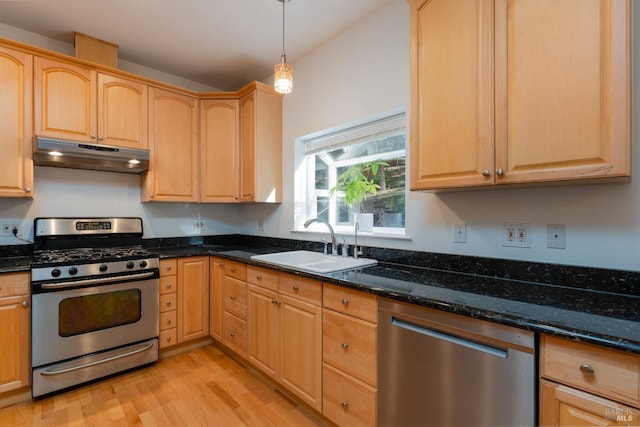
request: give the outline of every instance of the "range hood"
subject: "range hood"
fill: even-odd
[[[149,150],[145,150],[69,141],[40,137],[36,137],[34,156],[34,165],[116,172],[141,173],[149,169]]]

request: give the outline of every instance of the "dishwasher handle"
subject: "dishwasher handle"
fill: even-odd
[[[458,345],[505,359],[508,357],[508,350],[499,348],[467,339],[447,333],[411,323],[392,316],[391,323],[395,326],[414,332],[434,338],[446,341]]]

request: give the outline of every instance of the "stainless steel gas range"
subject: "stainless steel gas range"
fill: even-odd
[[[159,290],[159,256],[142,247],[142,220],[138,218],[36,218],[34,222],[34,256],[31,272],[32,294],[32,396],[37,397],[158,360]]]

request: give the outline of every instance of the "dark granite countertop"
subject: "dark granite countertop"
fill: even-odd
[[[640,354],[640,274],[636,272],[557,266],[548,269],[544,264],[509,262],[495,263],[491,259],[415,253],[380,249],[367,251],[365,255],[379,260],[379,265],[356,270],[326,274],[313,274],[276,266],[251,259],[251,255],[298,249],[321,250],[317,243],[291,241],[281,242],[277,239],[233,235],[222,239],[187,241],[160,238],[147,246],[164,258],[204,255],[212,255],[309,277],[351,288],[373,293],[383,297],[526,329]],[[0,257],[0,273],[29,271],[31,258],[21,252]]]

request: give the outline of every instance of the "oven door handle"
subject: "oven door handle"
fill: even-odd
[[[98,360],[88,363],[63,369],[55,370],[49,370],[41,372],[40,375],[47,376],[51,376],[63,374],[75,371],[81,369],[105,363],[113,361],[119,359],[137,354],[145,351],[149,349],[154,346],[154,342],[152,342],[141,348],[125,353],[109,357],[104,359]]]
[[[114,283],[129,280],[133,280],[142,279],[154,276],[156,272],[150,271],[148,272],[140,273],[123,276],[109,277],[103,277],[80,280],[75,281],[51,284],[44,284],[40,285],[40,289],[64,289],[78,286],[95,284],[106,283],[104,282]]]

